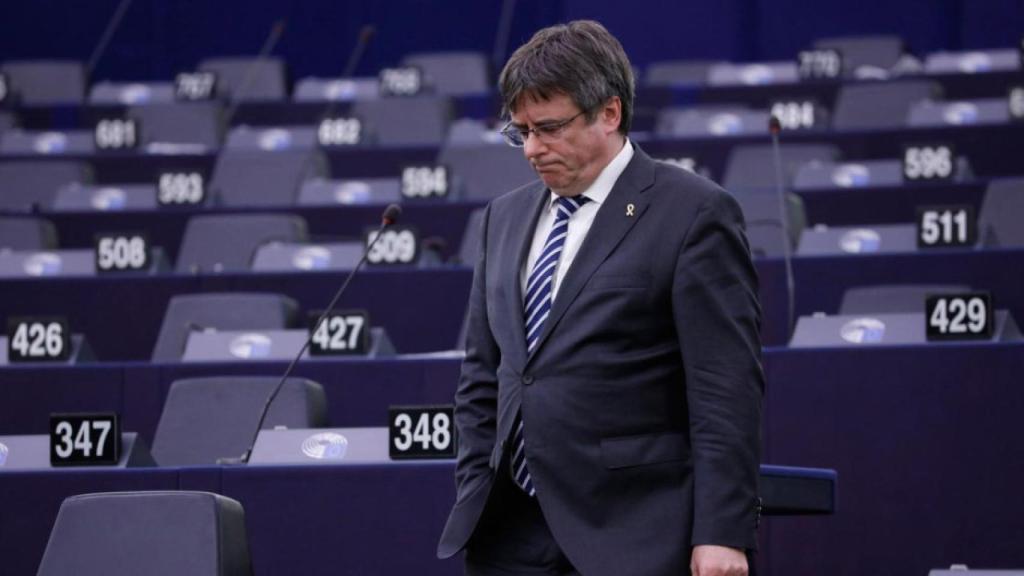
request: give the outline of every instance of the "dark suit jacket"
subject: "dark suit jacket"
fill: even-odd
[[[751,549],[755,548],[762,393],[757,284],[739,206],[734,199],[708,180],[652,159],[638,149],[600,209],[556,296],[539,343],[530,355],[526,351],[520,276],[540,210],[548,204],[549,192],[539,181],[493,200],[485,212],[481,255],[475,269],[469,307],[467,351],[456,396],[456,421],[460,444],[456,471],[457,499],[438,547],[438,557],[449,557],[463,548],[475,529],[506,449],[515,413],[522,410],[528,465],[544,516],[563,551],[582,574],[623,576],[687,574],[691,545],[714,544]]]

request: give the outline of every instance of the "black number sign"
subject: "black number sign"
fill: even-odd
[[[61,317],[17,317],[8,319],[8,361],[12,363],[19,362],[47,362],[67,360],[71,352],[70,332],[67,320]]]
[[[926,297],[926,336],[929,341],[976,340],[990,339],[993,333],[992,312],[992,303],[990,294],[985,291],[959,294],[933,295]]]
[[[369,339],[370,327],[368,313],[364,310],[351,310],[347,311],[331,311],[318,326],[319,313],[311,317],[309,329],[311,333],[310,355],[315,356],[348,355],[366,355],[369,349]]]
[[[214,98],[216,91],[217,78],[215,73],[211,72],[190,72],[186,73],[180,73],[175,77],[174,88],[174,95],[177,100],[188,101],[201,101],[210,100]]]
[[[202,173],[195,171],[182,171],[178,172],[164,172],[159,174],[157,182],[157,204],[162,207],[183,206],[192,206],[204,204],[206,197],[206,191],[205,180]]]
[[[318,126],[317,141],[321,147],[333,147],[352,146],[360,144],[362,137],[362,123],[358,118],[352,117],[323,118]]]
[[[958,246],[972,246],[976,244],[977,238],[977,222],[973,205],[951,205],[949,206],[925,206],[917,208],[917,248],[949,247]]]
[[[819,50],[809,50],[801,51],[798,55],[798,69],[800,77],[807,80],[834,79],[838,78],[842,72],[843,60],[840,52],[832,49],[821,49]]]
[[[778,119],[783,130],[803,130],[816,128],[821,122],[820,106],[812,100],[779,100],[771,103],[769,110],[771,115]]]
[[[147,270],[150,263],[148,237],[145,233],[137,232],[129,233],[102,233],[97,235],[94,242],[96,271],[104,273]]]
[[[116,413],[97,413],[95,414],[51,414],[49,434],[50,438],[50,461],[52,466],[78,466],[117,465],[121,451],[121,436],[119,419]]]
[[[955,175],[956,158],[953,146],[945,143],[910,145],[905,146],[902,161],[903,176],[906,181],[948,181],[953,179]]]
[[[105,118],[98,121],[94,130],[94,141],[96,149],[100,151],[120,151],[133,150],[139,147],[141,131],[140,124],[136,119],[126,118]]]
[[[392,460],[413,459],[446,459],[455,457],[457,440],[454,424],[454,408],[450,406],[390,406],[389,411],[389,455]]]
[[[1008,99],[1008,105],[1010,117],[1013,121],[1019,121],[1024,120],[1024,86],[1014,86],[1009,90]]]
[[[402,168],[401,190],[403,197],[410,200],[437,198],[446,198],[449,193],[449,182],[448,171],[445,166],[407,166]]]
[[[380,92],[382,96],[413,96],[419,94],[422,89],[422,74],[419,68],[415,67],[401,67],[397,68],[386,68],[381,70],[379,77]]]
[[[372,266],[405,265],[413,264],[418,261],[420,250],[419,239],[415,229],[408,227],[395,226],[385,230],[378,241],[374,242],[378,233],[376,229],[367,232],[365,244],[368,248],[372,244],[366,261]]]

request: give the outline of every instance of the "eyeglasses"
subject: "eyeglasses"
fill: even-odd
[[[514,125],[510,122],[503,127],[500,132],[508,144],[515,147],[523,147],[527,139],[531,133],[538,137],[542,142],[549,143],[559,138],[562,134],[567,126],[577,118],[585,113],[586,109],[567,119],[537,125],[531,129]]]

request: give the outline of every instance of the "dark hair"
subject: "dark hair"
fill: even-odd
[[[580,109],[586,112],[588,121],[593,121],[599,107],[613,96],[619,96],[622,106],[619,133],[627,134],[631,125],[634,94],[634,80],[632,67],[619,41],[598,22],[590,20],[578,20],[540,30],[525,44],[515,51],[501,72],[499,86],[503,102],[503,114],[507,116],[514,111],[521,97],[525,95],[546,100],[559,93],[567,94]]]

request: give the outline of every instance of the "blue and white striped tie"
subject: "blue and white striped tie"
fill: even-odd
[[[579,196],[575,197],[557,197],[555,219],[541,254],[537,259],[528,278],[525,299],[525,320],[527,351],[532,352],[539,340],[552,305],[552,285],[567,234],[569,219],[589,198]],[[534,496],[535,492],[530,474],[526,465],[522,415],[515,422],[512,445],[514,450],[511,462],[511,472],[515,483],[529,495]]]

